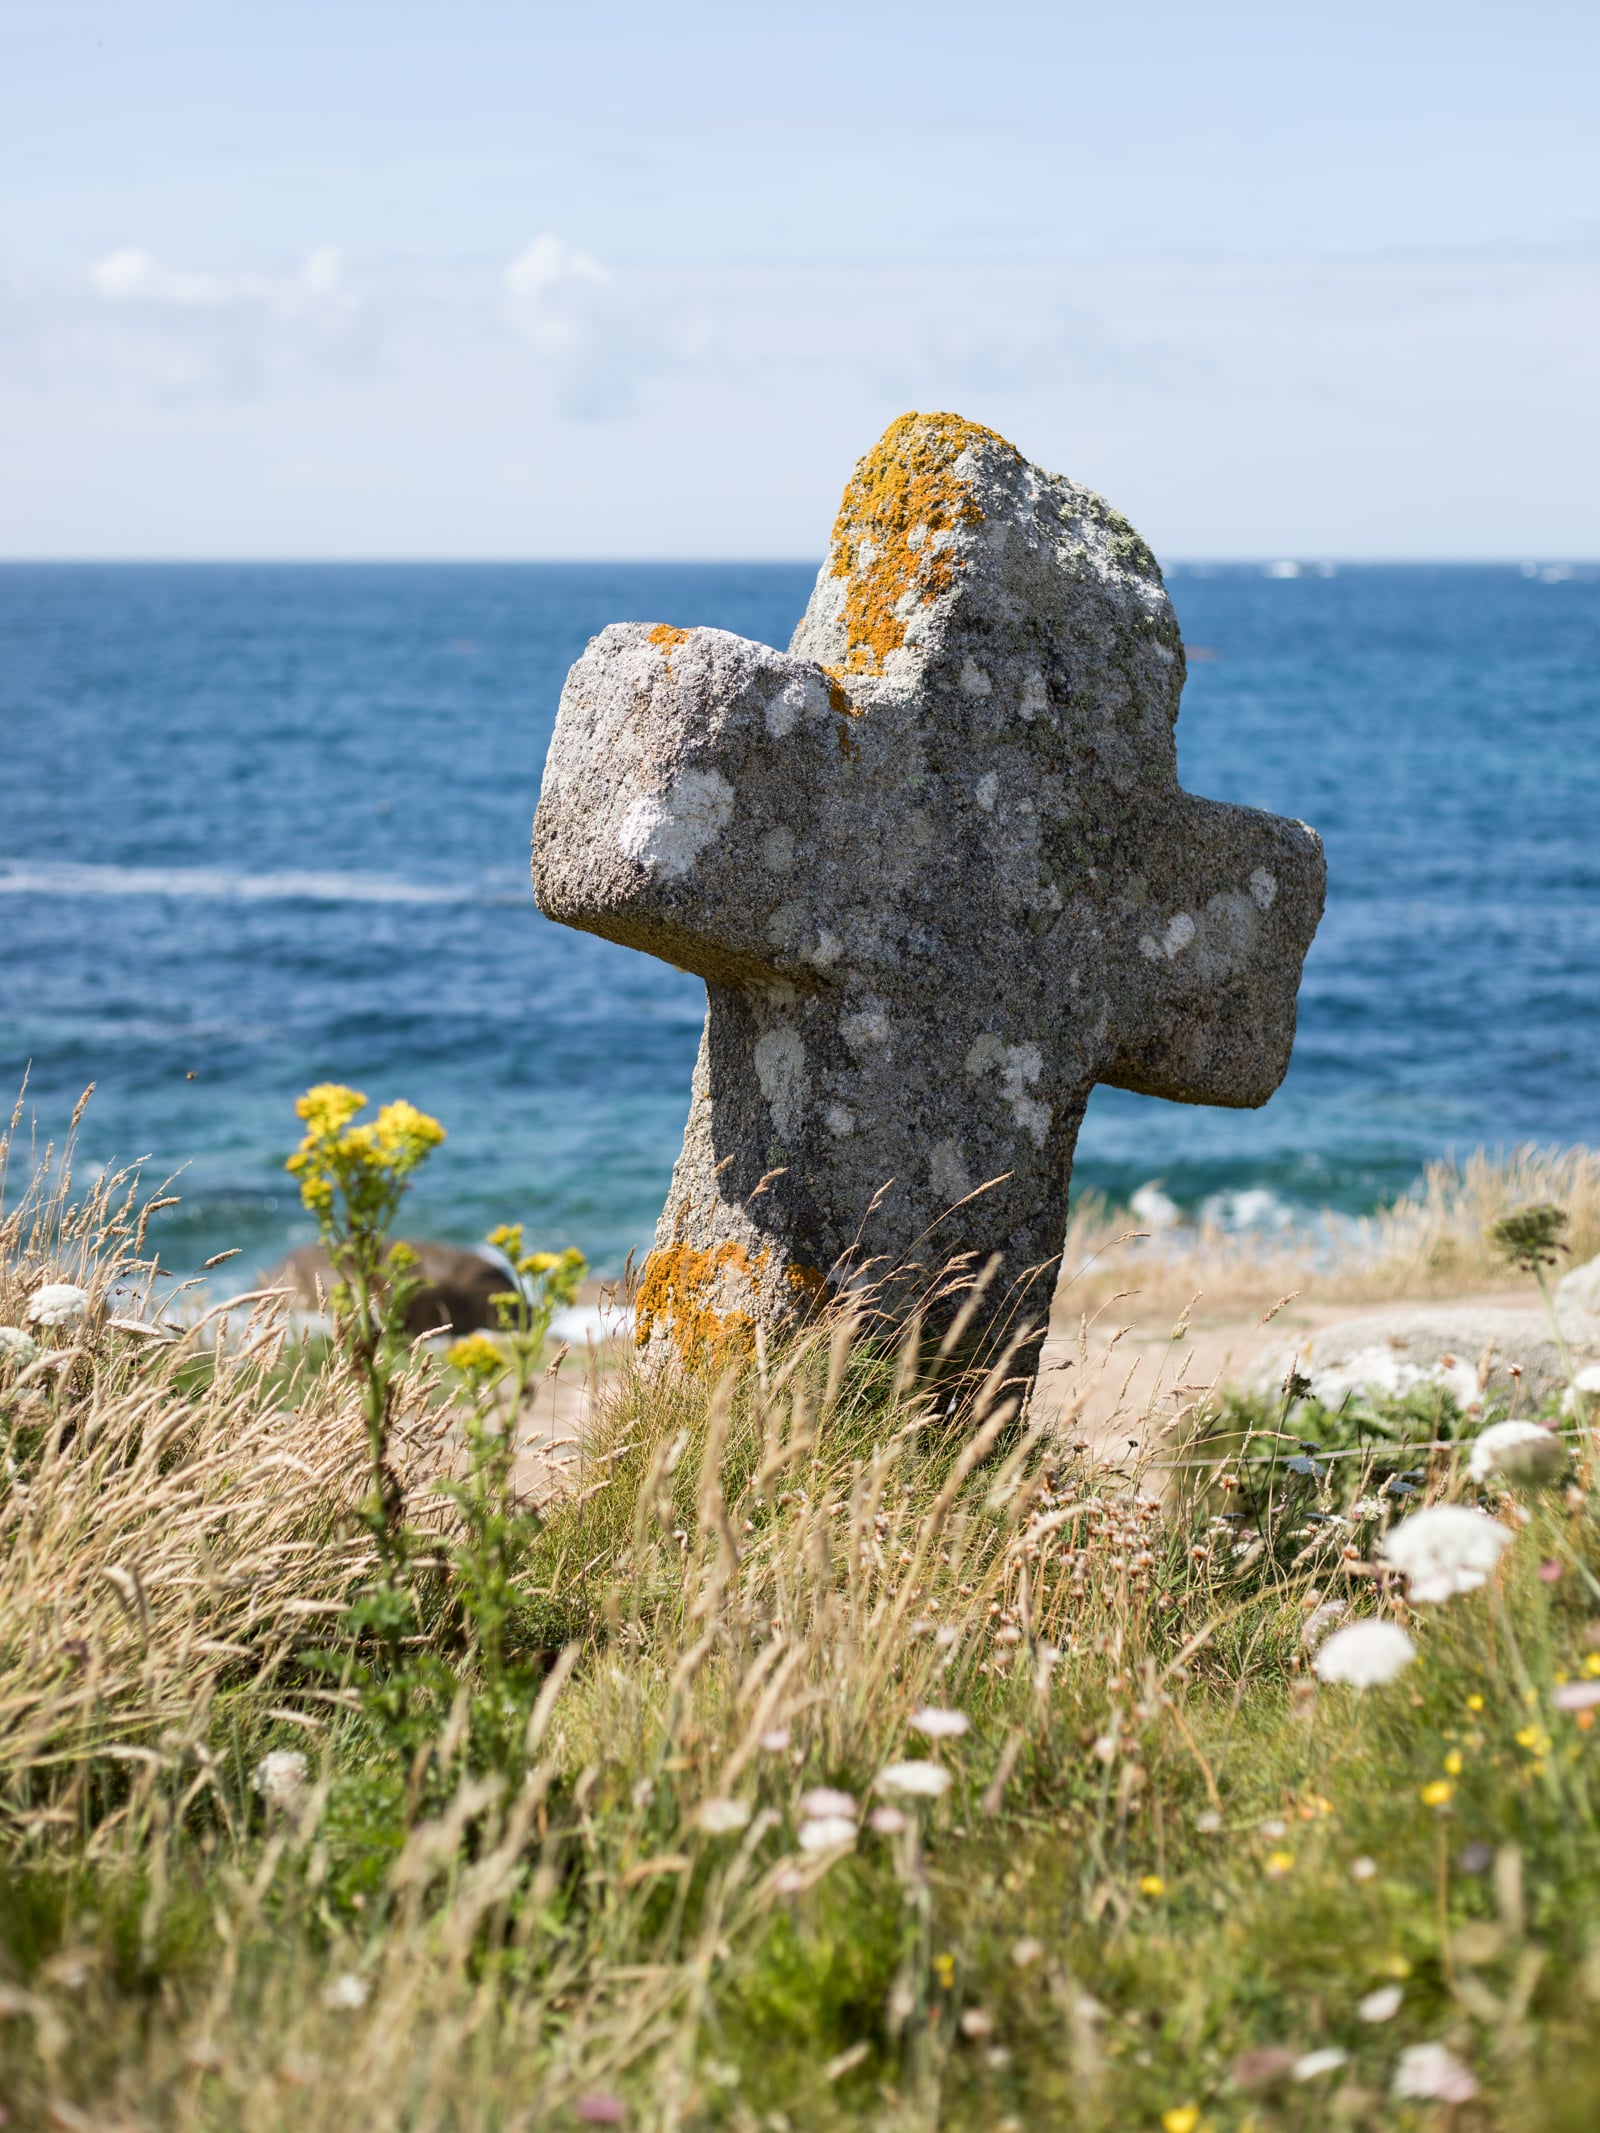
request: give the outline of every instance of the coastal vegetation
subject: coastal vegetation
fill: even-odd
[[[502,1330],[438,1350],[398,1334],[408,1272],[387,1241],[405,1189],[441,1132],[419,1112],[324,1088],[304,1098],[296,1174],[339,1273],[331,1338],[305,1338],[268,1294],[222,1295],[192,1315],[159,1303],[149,1233],[160,1199],[127,1174],[74,1191],[69,1156],[38,1163],[0,1222],[0,2100],[19,2127],[215,2129],[642,2127],[1083,2129],[1590,2128],[1600,2116],[1600,1554],[1591,1413],[1576,1395],[1537,1440],[1434,1389],[1321,1410],[1293,1380],[1274,1398],[1199,1401],[1181,1428],[1099,1456],[1016,1412],[1003,1353],[979,1379],[841,1307],[781,1352],[728,1353],[704,1371],[624,1354],[605,1378],[568,1487],[534,1500],[519,1485],[519,1429],[542,1381],[551,1314],[582,1266],[506,1230]],[[1582,1155],[1440,1171],[1366,1242],[1377,1263],[1505,1278],[1506,1214],[1559,1201],[1575,1249],[1600,1249],[1600,1164]]]

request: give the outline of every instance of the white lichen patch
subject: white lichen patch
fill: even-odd
[[[788,826],[780,825],[766,832],[759,841],[758,849],[763,866],[770,872],[785,873],[792,867],[795,854],[795,834]]]
[[[881,1006],[874,1005],[842,1018],[839,1031],[847,1046],[859,1058],[882,1047],[888,1040],[890,1032],[889,1018]]]
[[[1197,928],[1195,919],[1189,913],[1179,912],[1170,920],[1162,935],[1144,934],[1139,943],[1142,954],[1149,960],[1171,960],[1181,953],[1196,937]]]
[[[847,1138],[854,1132],[856,1120],[850,1110],[840,1103],[833,1103],[828,1106],[824,1114],[824,1122],[827,1132],[835,1139]]]
[[[929,1153],[929,1175],[934,1192],[945,1208],[953,1206],[972,1192],[972,1181],[965,1163],[961,1143],[953,1137],[937,1142]]]
[[[813,674],[799,674],[788,679],[781,690],[765,706],[765,723],[768,734],[775,739],[787,738],[806,716],[823,714],[828,708],[827,690],[820,678]]]
[[[701,851],[727,828],[734,812],[734,787],[718,772],[707,768],[685,770],[664,793],[641,795],[631,803],[618,830],[618,845],[625,856],[640,863],[647,875],[669,881],[682,879],[692,868]]]
[[[1278,883],[1276,878],[1265,866],[1259,866],[1253,870],[1249,880],[1249,893],[1258,910],[1264,913],[1270,911],[1278,893]]]
[[[959,686],[963,694],[972,697],[988,697],[992,692],[992,684],[988,675],[969,655],[964,659],[959,678]]]
[[[1042,670],[1035,666],[1025,675],[1022,692],[1018,707],[1019,716],[1026,722],[1032,723],[1040,713],[1046,712],[1049,707],[1048,687]]]
[[[754,1046],[753,1059],[757,1077],[780,1137],[792,1136],[803,1122],[809,1091],[809,1075],[804,1043],[792,1025],[782,1024],[763,1033]]]
[[[974,1076],[989,1071],[998,1071],[1001,1094],[1019,1128],[1026,1132],[1037,1147],[1042,1147],[1048,1135],[1052,1117],[1050,1105],[1029,1093],[1039,1082],[1044,1065],[1040,1046],[1031,1042],[1009,1045],[995,1033],[985,1032],[970,1046],[964,1063],[967,1073]]]
[[[1043,1147],[1051,1122],[1050,1106],[1027,1093],[1039,1081],[1043,1064],[1041,1052],[1035,1043],[1007,1047],[1000,1087],[1019,1127],[1028,1133],[1036,1147]]]
[[[821,970],[830,969],[839,961],[844,952],[844,944],[838,936],[828,929],[824,928],[819,930],[815,946],[803,951],[803,960]]]

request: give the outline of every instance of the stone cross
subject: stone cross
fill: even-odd
[[[1177,785],[1174,728],[1185,669],[1178,624],[1150,549],[1096,494],[1031,465],[999,435],[949,414],[902,416],[854,470],[809,607],[786,654],[713,628],[615,624],[592,641],[564,687],[534,828],[534,890],[549,917],[654,954],[705,979],[709,1003],[683,1148],[638,1293],[640,1334],[708,1357],[754,1325],[787,1328],[827,1292],[868,1278],[903,1313],[953,1254],[1003,1257],[982,1309],[997,1323],[1031,1278],[1030,1315],[1043,1319],[1064,1236],[1074,1140],[1096,1082],[1183,1102],[1256,1107],[1277,1088],[1290,1058],[1300,969],[1323,906],[1321,842],[1303,823],[1190,795]]]

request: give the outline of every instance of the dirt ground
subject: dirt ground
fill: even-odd
[[[1452,1298],[1403,1294],[1333,1301],[1305,1292],[1277,1308],[1227,1298],[1210,1310],[1203,1297],[1185,1314],[1160,1294],[1128,1293],[1099,1307],[1086,1324],[1065,1284],[1056,1299],[1033,1400],[1057,1416],[1064,1439],[1114,1456],[1127,1445],[1151,1443],[1194,1404],[1224,1387],[1246,1385],[1267,1362],[1342,1323],[1370,1317],[1378,1305],[1463,1302],[1524,1310],[1530,1301],[1526,1288],[1487,1288]],[[570,1347],[544,1380],[524,1427],[525,1455],[519,1467],[520,1486],[532,1495],[573,1483],[581,1469],[584,1429],[622,1350],[614,1342]]]

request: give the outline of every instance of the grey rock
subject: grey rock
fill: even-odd
[[[412,1339],[431,1331],[462,1334],[499,1325],[491,1297],[509,1292],[514,1282],[507,1268],[475,1251],[427,1240],[404,1240],[417,1256],[421,1284],[408,1302],[404,1320],[405,1331]],[[326,1250],[320,1244],[297,1247],[262,1278],[262,1287],[291,1289],[299,1309],[323,1314],[336,1279]]]
[[[1399,1306],[1356,1317],[1320,1331],[1264,1359],[1251,1376],[1251,1390],[1271,1393],[1285,1382],[1291,1363],[1310,1379],[1315,1397],[1335,1407],[1349,1394],[1395,1397],[1421,1386],[1442,1386],[1463,1409],[1487,1401],[1508,1404],[1515,1397],[1519,1412],[1529,1413],[1566,1385],[1566,1372],[1546,1314],[1542,1310],[1468,1305],[1432,1307]],[[1512,1375],[1513,1364],[1521,1370],[1520,1385]]]
[[[566,680],[534,827],[533,884],[548,916],[657,955],[706,979],[709,1003],[685,1140],[639,1294],[641,1334],[701,1350],[752,1323],[786,1328],[826,1291],[875,1278],[884,1308],[903,1314],[953,1254],[1003,1258],[983,1311],[991,1333],[1017,1309],[1044,1318],[1063,1241],[1074,1140],[1096,1082],[1190,1103],[1259,1106],[1278,1085],[1290,1057],[1299,973],[1323,905],[1320,841],[1301,823],[1188,795],[1177,784],[1173,727],[1185,670],[1179,628],[1153,557],[1129,525],[1089,490],[1029,465],[1004,439],[952,415],[902,417],[854,471],[812,599],[786,654],[715,629],[617,624],[595,638]]]
[[[1554,1297],[1557,1321],[1563,1336],[1573,1349],[1589,1356],[1600,1355],[1600,1256],[1569,1272],[1556,1287]]]

